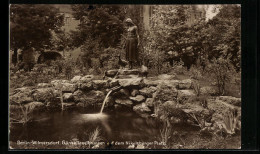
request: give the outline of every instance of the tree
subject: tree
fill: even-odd
[[[216,59],[217,58],[214,58],[212,59],[212,63],[209,63],[207,66],[207,71],[211,74],[213,78],[216,82],[217,83],[218,91],[220,95],[224,95],[225,93],[226,85],[229,81],[230,83],[231,78],[234,74],[234,68],[230,62],[230,58],[229,57],[224,59],[222,56]]]
[[[52,6],[48,5],[41,5],[25,4],[19,5],[21,4],[12,4],[10,7],[10,46],[11,50],[14,50],[14,57],[17,57],[17,50],[19,49],[26,50],[28,47],[28,45],[38,51],[44,48],[51,48],[52,46],[51,40],[52,36],[52,31],[58,32],[63,24],[63,15],[60,15],[58,9]]]
[[[223,5],[220,10],[218,14],[211,20],[207,23],[207,34],[208,34],[206,38],[211,47],[210,51],[213,52],[210,54],[214,56],[211,57],[215,57],[217,58],[221,56],[226,59],[230,56],[231,63],[235,66],[236,70],[240,70],[241,56],[241,9],[239,5]]]
[[[87,66],[92,67],[92,63],[93,58],[98,59],[100,64],[99,68],[104,66],[103,62],[109,57],[106,48],[123,48],[122,42],[124,42],[122,38],[124,33],[124,21],[126,17],[125,7],[121,5],[71,5],[73,11],[74,11],[73,15],[77,20],[81,20],[77,30],[71,32],[72,44],[73,47],[81,47],[82,54],[81,59],[84,66],[89,65]]]
[[[240,44],[240,23],[241,25],[240,9],[240,5],[228,5],[214,6],[219,8],[219,13],[214,17],[208,21],[206,20],[206,16],[201,16],[193,19],[192,24],[189,24],[190,17],[199,10],[196,6],[188,5],[170,5],[168,6],[158,5],[154,7],[154,12],[151,19],[152,23],[150,33],[145,37],[146,47],[145,52],[149,54],[153,52],[163,52],[165,55],[165,60],[169,61],[172,65],[172,60],[182,59],[188,70],[192,64],[195,64],[198,59],[202,63],[206,59],[210,59],[217,58],[221,56],[225,59],[230,58],[232,64],[239,70],[240,66],[241,49]],[[152,44],[153,48],[149,48]],[[145,57],[150,57],[146,55]]]
[[[158,64],[157,69],[160,70],[159,67],[161,67],[162,63],[168,60],[172,60],[173,57],[170,57],[169,52],[176,53],[175,55],[178,55],[178,57],[184,60],[189,61],[191,60],[186,58],[189,57],[193,58],[197,55],[194,54],[196,48],[192,47],[195,43],[193,42],[197,42],[196,38],[190,36],[194,35],[194,29],[197,29],[197,27],[190,27],[186,22],[188,18],[188,14],[192,7],[188,5],[171,5],[167,6],[159,5],[154,7],[154,13],[151,18],[152,22],[151,29],[149,33],[145,35],[146,40],[145,41],[145,53],[151,56],[143,56],[150,58],[153,62]],[[157,62],[153,61],[153,59],[157,59]],[[158,59],[160,59],[160,63],[158,63]]]
[[[80,23],[78,31],[74,31],[74,36],[76,43],[77,46],[83,45],[87,39],[97,42],[101,48],[102,47],[106,48],[110,46],[114,47],[119,43],[121,36],[120,34],[122,34],[124,29],[123,24],[123,20],[125,19],[122,7],[119,5],[95,5],[90,7],[89,5],[72,5],[72,10],[74,11],[73,16],[78,20],[80,20]]]
[[[68,33],[64,31],[62,31],[55,33],[53,32],[52,38],[51,41],[53,48],[57,51],[63,51],[63,57],[65,53],[64,54],[65,50],[66,50],[72,47],[72,39],[70,33]]]

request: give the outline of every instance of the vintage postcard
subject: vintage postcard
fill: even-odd
[[[159,149],[241,149],[241,6],[237,4],[185,5],[137,5],[39,4],[10,4],[9,26],[10,24],[9,79],[9,149]]]

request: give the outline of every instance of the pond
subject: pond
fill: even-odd
[[[103,112],[103,114],[95,114],[99,112],[100,108],[90,108],[86,109],[80,108],[82,109],[73,109],[62,111],[56,111],[39,113],[35,113],[34,116],[35,121],[30,122],[26,125],[18,124],[12,124],[10,130],[10,141],[14,143],[18,143],[18,141],[24,141],[29,142],[33,141],[48,142],[55,142],[59,141],[59,145],[52,147],[56,149],[62,149],[67,146],[60,145],[62,141],[80,141],[84,142],[92,140],[94,130],[99,130],[95,137],[106,144],[113,142],[113,149],[127,149],[131,144],[142,143],[147,144],[146,148],[159,149],[165,147],[165,140],[162,139],[161,132],[163,129],[163,123],[153,118],[143,118],[128,108],[112,109],[106,108]],[[199,137],[197,135],[200,129],[197,127],[185,124],[176,124],[173,128],[175,133],[175,137],[171,136],[173,139],[171,144],[185,144],[183,140],[189,140],[197,138]]]

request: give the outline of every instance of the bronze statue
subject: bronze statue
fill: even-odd
[[[133,62],[138,62],[138,52],[139,40],[139,36],[137,27],[130,18],[127,18],[125,22],[126,22],[127,26],[127,34],[125,47],[126,53],[126,59],[129,63],[129,68],[132,69]]]

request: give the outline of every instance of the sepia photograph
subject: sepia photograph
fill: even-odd
[[[241,4],[235,4],[149,5],[75,4],[9,4],[9,119],[8,124],[9,134],[9,149],[19,150],[30,149],[126,149],[130,150],[137,149],[241,149]]]

